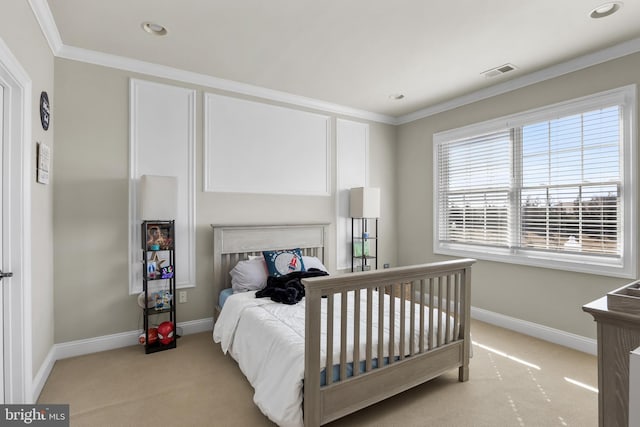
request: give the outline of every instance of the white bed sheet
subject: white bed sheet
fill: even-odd
[[[304,322],[305,310],[304,299],[296,305],[279,304],[265,298],[256,298],[254,291],[232,295],[228,298],[214,327],[213,340],[221,344],[222,350],[233,357],[255,390],[254,401],[265,415],[280,426],[303,426],[302,408],[304,367]],[[334,350],[333,363],[339,362],[340,342],[340,298],[336,296],[334,304]],[[361,292],[360,354],[365,355],[366,337],[366,292]],[[378,294],[374,292],[373,305],[373,358],[377,357],[377,328]],[[399,353],[400,298],[396,298],[395,317],[395,356]],[[321,362],[318,368],[322,369],[326,363],[326,326],[323,321],[321,328]],[[405,301],[405,316],[406,320],[405,349],[409,348],[409,338],[410,301]],[[348,313],[348,342],[353,342],[353,312]],[[389,296],[385,295],[385,319],[389,316]],[[414,341],[417,349],[419,341],[419,329],[416,325]],[[441,338],[443,339],[446,315],[442,314]],[[322,317],[326,317],[326,300],[322,299]],[[389,323],[385,320],[385,339],[388,339]],[[388,342],[384,342],[384,357],[388,356]],[[429,317],[427,307],[423,317],[427,326]],[[352,362],[353,351],[349,348],[347,361]],[[438,314],[436,309],[433,317],[438,320]],[[350,291],[348,298],[352,300],[354,296]],[[453,334],[450,330],[450,340]]]

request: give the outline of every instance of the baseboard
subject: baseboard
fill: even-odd
[[[33,401],[36,402],[56,361],[65,358],[72,357],[129,346],[136,345],[140,331],[139,330],[64,343],[55,344],[49,352],[33,381],[32,386]],[[472,318],[534,337],[593,355],[597,355],[597,344],[596,340],[508,316],[478,308],[472,306],[471,311]],[[182,327],[182,334],[186,335],[213,330],[213,317],[199,320],[178,323],[178,327]]]
[[[33,401],[36,402],[57,360],[130,346],[138,344],[139,330],[86,339],[56,344],[52,347],[40,368],[32,383],[32,389]],[[177,327],[182,329],[182,335],[187,335],[213,330],[213,318],[206,318],[204,319],[177,323]]]
[[[213,318],[208,318],[204,319],[178,323],[178,327],[181,327],[183,331],[183,335],[188,335],[202,332],[211,331],[213,330]]]
[[[52,370],[56,360],[55,357],[55,344],[50,350],[47,355],[36,375],[32,381],[32,402],[25,402],[28,403],[36,403],[43,388]]]
[[[56,360],[88,354],[134,345],[138,343],[138,338],[141,331],[137,330],[127,332],[64,343],[56,344],[55,359]],[[177,327],[182,329],[182,334],[185,335],[202,332],[213,329],[213,318],[207,318],[198,320],[178,323]]]
[[[471,311],[471,318],[518,332],[527,335],[547,341],[593,355],[597,355],[597,341],[592,339],[542,325],[508,316],[478,308],[472,306]]]

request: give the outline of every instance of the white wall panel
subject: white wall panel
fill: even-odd
[[[272,105],[213,94],[205,94],[205,114],[204,183],[205,191],[302,195],[330,195],[330,118],[326,116]]]
[[[338,269],[351,269],[351,222],[349,210],[349,188],[368,186],[369,178],[369,124],[340,119],[337,119],[336,131],[337,145],[337,217],[336,221],[337,243],[337,260],[336,264]]]
[[[178,183],[178,204],[176,220],[175,262],[176,282],[178,287],[195,286],[195,114],[195,91],[147,81],[132,79],[130,83],[130,178],[129,186],[130,242],[130,293],[136,293],[142,291],[141,268],[140,220],[138,215],[137,190],[140,176],[147,174],[154,175],[176,176]]]

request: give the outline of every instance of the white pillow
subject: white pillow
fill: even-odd
[[[323,271],[328,272],[328,270],[323,264],[320,259],[316,257],[306,256],[302,256],[304,266],[307,271],[311,268],[315,268]]]
[[[229,273],[231,277],[231,282],[234,293],[251,291],[263,289],[266,285],[267,277],[267,272],[264,259],[255,259],[253,260],[239,261],[233,269]]]

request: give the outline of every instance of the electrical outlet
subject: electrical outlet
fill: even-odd
[[[383,266],[384,269],[390,268],[390,264],[389,263],[385,263]]]
[[[187,291],[179,291],[178,295],[179,297],[178,302],[181,303],[186,303],[187,301]]]

